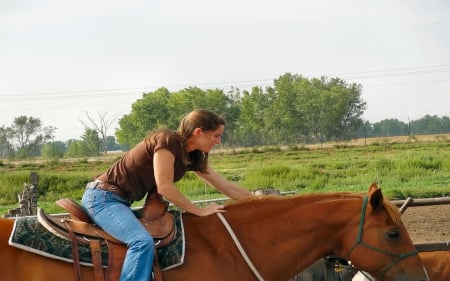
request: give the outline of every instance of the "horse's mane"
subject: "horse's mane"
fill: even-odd
[[[357,197],[361,197],[365,194],[361,193],[347,192],[336,192],[332,193],[328,192],[326,193],[319,193],[297,194],[284,196],[276,195],[252,196],[245,197],[238,200],[231,200],[226,202],[226,206],[236,206],[255,203],[264,202],[279,201],[296,199],[300,200],[304,200],[309,202],[313,202],[320,201],[325,199],[334,200],[342,198]]]
[[[271,202],[276,201],[291,200],[294,198],[301,200],[304,200],[308,202],[315,202],[320,201],[325,199],[330,200],[337,200],[347,198],[359,198],[363,197],[367,195],[367,193],[349,192],[341,191],[343,192],[310,193],[308,194],[298,194],[285,196],[275,195],[253,196],[246,197],[238,200],[233,200],[226,202],[225,206],[230,207],[238,207],[242,205],[253,204],[261,202]],[[385,199],[383,201],[383,206],[386,212],[394,224],[399,224],[401,220],[401,215],[397,207],[391,202]]]
[[[383,201],[383,206],[389,217],[390,217],[394,224],[398,225],[401,221],[401,215],[399,209],[391,202],[385,199]]]

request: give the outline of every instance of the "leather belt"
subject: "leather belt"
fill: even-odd
[[[90,182],[87,184],[86,189],[98,189],[106,191],[109,191],[116,194],[125,199],[129,201],[130,201],[130,199],[128,195],[118,187],[111,184],[96,180],[97,181]]]

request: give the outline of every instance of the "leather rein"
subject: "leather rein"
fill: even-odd
[[[230,235],[233,241],[238,249],[240,253],[253,273],[259,281],[264,281],[264,280],[256,268],[253,264],[243,248],[234,232],[229,224],[223,215],[219,212],[217,214],[219,218],[223,224]]]

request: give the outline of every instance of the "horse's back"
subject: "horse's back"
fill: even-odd
[[[52,259],[28,252],[9,245],[8,241],[14,225],[14,220],[10,219],[0,219],[0,267],[2,268],[1,277],[1,281],[30,281],[28,280],[38,281],[59,280],[71,277],[74,273],[72,264],[67,262]],[[82,280],[94,280],[92,270],[93,269],[82,267]]]

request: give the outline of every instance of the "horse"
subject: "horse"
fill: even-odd
[[[163,279],[167,281],[182,281],[213,280],[217,281],[242,280],[264,280],[269,281],[288,280],[322,257],[329,255],[342,257],[351,261],[354,266],[371,274],[380,280],[413,281],[422,281],[429,280],[401,218],[398,209],[390,202],[384,199],[381,190],[373,183],[366,194],[345,192],[329,193],[317,193],[282,197],[272,196],[245,198],[225,205],[224,214],[201,217],[187,213],[183,214],[186,256],[182,265],[163,271]],[[2,281],[40,281],[68,279],[73,275],[72,264],[37,255],[8,245],[8,238],[13,226],[13,220],[0,219],[0,266],[2,270],[1,277]],[[82,280],[93,281],[94,275],[91,267],[82,266],[81,271]]]

